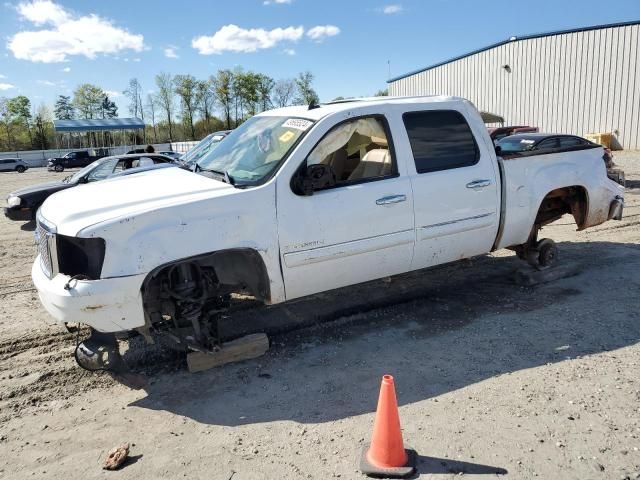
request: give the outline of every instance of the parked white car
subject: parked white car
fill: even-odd
[[[601,146],[574,148],[569,151],[498,158],[481,117],[471,103],[461,98],[437,97],[381,98],[272,110],[250,118],[198,162],[199,174],[179,169],[165,169],[74,188],[52,195],[39,210],[38,228],[41,249],[31,272],[43,305],[58,323],[79,322],[90,325],[95,334],[76,351],[80,364],[87,368],[119,368],[113,333],[137,330],[150,340],[160,334],[184,350],[210,350],[216,342],[216,313],[225,308],[231,293],[241,292],[270,304],[508,248],[539,269],[553,264],[557,248],[551,240],[537,241],[538,229],[566,214],[572,214],[580,230],[622,217],[624,188],[607,178]],[[109,351],[109,362],[101,362],[98,351]]]

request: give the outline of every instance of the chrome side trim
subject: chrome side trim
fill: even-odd
[[[413,243],[415,239],[415,234],[413,229],[388,234],[351,241],[333,245],[294,252],[286,253],[283,256],[286,267],[291,268],[320,262],[324,261],[335,260],[355,255],[363,254]]]
[[[490,212],[483,214],[477,215],[470,217],[424,226],[417,228],[417,241],[422,241],[434,238],[457,234],[469,231],[482,229],[494,225],[495,212]]]
[[[426,226],[418,227],[424,229],[425,229],[438,227],[448,225],[454,224],[470,220],[478,219],[488,217],[494,215],[494,214],[495,213],[492,212],[484,214],[468,217],[461,219],[454,220]]]

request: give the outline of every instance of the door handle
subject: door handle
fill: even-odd
[[[491,180],[487,179],[482,179],[484,180],[475,180],[471,182],[466,184],[466,188],[475,189],[483,188],[491,185]]]
[[[406,201],[406,195],[390,195],[392,196],[387,196],[377,199],[376,202],[377,205],[386,205],[400,203]]]

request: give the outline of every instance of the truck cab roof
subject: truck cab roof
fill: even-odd
[[[423,104],[442,102],[458,102],[468,104],[469,101],[460,97],[439,95],[423,96],[389,97],[385,96],[377,97],[366,97],[340,100],[333,102],[322,103],[317,105],[308,105],[285,107],[267,111],[260,114],[262,116],[277,116],[300,117],[312,120],[318,120],[330,114],[351,110],[358,108],[376,105]]]

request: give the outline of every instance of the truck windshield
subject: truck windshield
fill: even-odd
[[[257,185],[267,178],[278,168],[282,161],[301,137],[314,123],[309,119],[274,116],[256,116],[246,121],[227,136],[224,141],[197,161],[197,170],[210,171],[227,175],[234,185]]]

